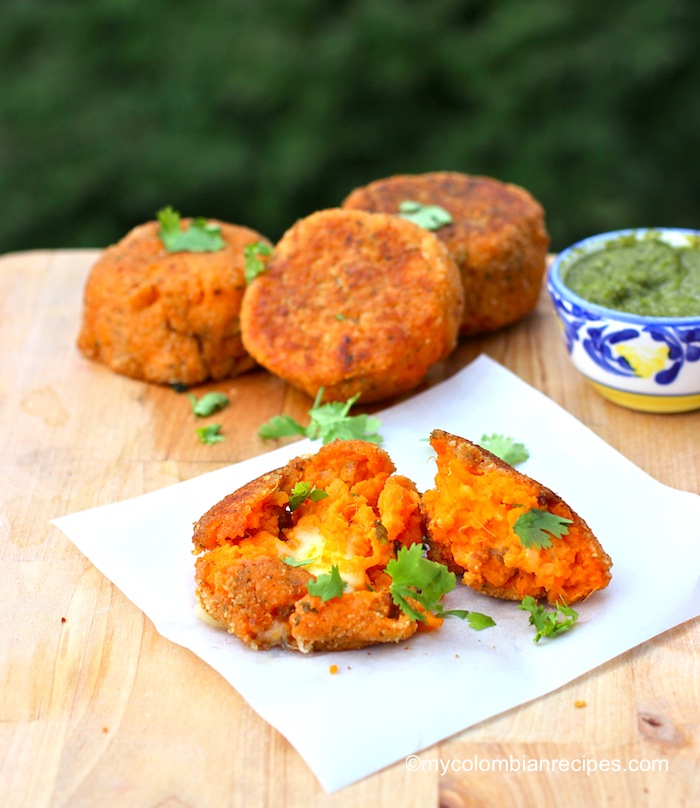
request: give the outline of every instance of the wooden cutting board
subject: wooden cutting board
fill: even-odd
[[[0,792],[3,806],[33,806],[273,806],[495,806],[700,805],[700,620],[687,623],[612,661],[554,693],[471,728],[425,752],[420,772],[399,763],[334,795],[326,795],[294,749],[250,708],[218,674],[189,652],[158,636],[150,622],[48,521],[56,516],[141,494],[270,450],[256,435],[260,423],[283,411],[303,421],[311,401],[261,369],[209,388],[227,391],[232,404],[219,415],[226,441],[208,447],[197,442],[188,403],[171,390],[129,380],[85,359],[75,348],[83,286],[97,251],[40,251],[0,257],[0,469]],[[700,412],[675,415],[642,414],[622,409],[600,398],[571,368],[549,303],[544,294],[535,312],[523,322],[490,336],[464,341],[448,359],[431,370],[425,386],[441,381],[484,352],[564,407],[603,439],[663,484],[700,493]],[[629,770],[637,759],[653,771],[576,771],[616,759]],[[659,571],[670,576],[683,559],[667,558],[659,536]],[[523,771],[525,765],[547,768],[554,758],[569,762],[569,772]],[[520,760],[521,771],[504,774],[496,768],[500,759]],[[367,722],[385,721],[391,716],[371,716]]]

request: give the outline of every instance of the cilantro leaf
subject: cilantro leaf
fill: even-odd
[[[180,214],[168,206],[158,212],[157,217],[160,223],[158,236],[168,252],[215,252],[224,248],[226,243],[221,234],[221,226],[210,222],[203,218],[197,218],[192,220],[186,229],[182,230]]]
[[[298,560],[291,555],[282,558],[281,560],[286,564],[293,567],[298,567],[306,565],[313,563],[316,560],[313,558]]]
[[[292,490],[288,505],[290,511],[296,510],[306,499],[310,499],[315,502],[328,496],[327,492],[318,488],[310,483],[305,481],[300,481],[295,484]]]
[[[244,246],[244,257],[245,259],[244,272],[246,283],[249,284],[259,275],[265,272],[266,268],[266,264],[261,257],[272,255],[273,249],[267,242],[260,241]]]
[[[205,426],[199,427],[196,430],[198,436],[201,443],[209,445],[220,442],[225,440],[224,436],[220,434],[221,424],[213,423]]]
[[[257,434],[264,440],[273,439],[299,434],[314,440],[321,439],[324,444],[336,439],[360,439],[381,444],[382,438],[376,431],[380,425],[380,420],[365,414],[349,415],[350,408],[358,400],[360,393],[345,402],[331,402],[320,404],[324,388],[320,388],[313,404],[309,412],[310,422],[306,428],[288,415],[275,416],[260,427]]]
[[[533,642],[537,643],[543,637],[555,637],[562,633],[571,629],[578,619],[579,615],[575,610],[562,601],[558,604],[554,610],[550,610],[539,604],[530,596],[526,596],[517,608],[530,612],[529,624],[535,626],[536,632]]]
[[[468,611],[463,609],[443,610],[438,603],[436,614],[440,617],[445,617],[454,616],[462,619],[466,619],[472,629],[476,631],[479,631],[496,625],[495,621],[489,616],[481,613]]]
[[[306,436],[307,432],[305,428],[287,414],[274,416],[260,427],[257,434],[264,440],[281,438],[298,434]]]
[[[309,594],[320,597],[323,602],[327,601],[335,597],[340,597],[345,589],[346,584],[340,576],[338,565],[332,565],[330,573],[325,573],[318,576],[316,580],[307,582],[307,589]]]
[[[359,393],[344,402],[329,402],[321,405],[324,390],[320,387],[313,405],[309,412],[311,422],[307,428],[307,435],[312,439],[321,438],[324,444],[336,439],[360,439],[381,444],[382,438],[375,432],[380,425],[380,421],[376,418],[363,414],[353,416],[349,415],[350,409],[360,397]]]
[[[229,403],[229,399],[224,393],[218,392],[208,392],[199,399],[192,393],[188,393],[188,397],[190,401],[193,414],[199,417],[207,417],[221,410]]]
[[[515,442],[514,438],[495,433],[490,435],[483,434],[479,442],[481,446],[511,465],[515,466],[519,463],[523,462],[529,458],[529,453],[524,444]]]
[[[559,516],[548,511],[532,508],[520,516],[514,524],[513,529],[518,536],[522,547],[529,548],[544,549],[552,546],[551,537],[560,538],[569,533],[568,526],[573,520]]]
[[[434,231],[452,223],[453,219],[449,212],[437,205],[423,205],[422,203],[412,200],[404,200],[399,205],[399,216],[421,226],[426,229]]]
[[[423,606],[426,611],[440,613],[438,606],[440,599],[455,587],[457,577],[444,566],[424,557],[422,545],[415,544],[410,547],[401,547],[396,558],[388,562],[385,569],[392,579],[390,590],[393,600],[412,620],[425,621],[425,615],[414,608],[408,600],[409,597]]]
[[[467,620],[471,628],[477,632],[496,625],[495,621],[489,616],[482,613],[474,612],[469,612],[467,616]]]

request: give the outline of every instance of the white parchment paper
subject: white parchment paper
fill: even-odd
[[[219,499],[260,474],[283,465],[289,458],[317,449],[320,444],[302,441],[263,455],[136,498],[61,517],[52,522],[151,620],[162,635],[192,651],[222,674],[264,719],[289,739],[327,791],[337,790],[491,716],[546,694],[646,640],[700,614],[700,496],[664,486],[638,468],[549,399],[484,355],[450,379],[378,414],[385,447],[401,473],[411,477],[422,491],[432,487],[435,465],[426,437],[436,427],[478,442],[483,433],[502,433],[526,444],[531,458],[517,468],[555,491],[586,520],[614,562],[610,587],[576,606],[581,618],[571,632],[534,644],[528,614],[513,604],[481,596],[461,585],[445,599],[446,608],[464,608],[492,615],[497,626],[477,633],[460,619],[448,619],[438,633],[416,635],[405,643],[350,652],[304,655],[282,649],[255,653],[224,631],[209,627],[194,616],[192,524]],[[683,559],[665,579],[660,557]],[[331,664],[339,665],[338,674],[328,672]]]

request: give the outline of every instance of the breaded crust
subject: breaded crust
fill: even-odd
[[[258,241],[267,241],[258,233],[248,228],[215,221],[227,246],[216,252],[184,252],[168,253],[158,236],[159,222],[152,221],[135,228],[116,244],[107,248],[92,268],[85,287],[82,324],[77,345],[88,358],[101,361],[116,372],[153,383],[194,385],[210,379],[219,380],[237,375],[253,367],[255,362],[245,350],[241,339],[239,313],[245,285],[243,247]],[[183,219],[182,227],[189,226],[191,220]]]
[[[519,600],[528,595],[538,599],[545,598],[551,603],[574,603],[607,586],[611,578],[611,561],[586,523],[554,492],[518,471],[491,453],[463,438],[438,430],[433,430],[430,441],[437,454],[437,470],[434,488],[424,493],[422,501],[427,530],[430,558],[446,565],[451,571],[461,575],[464,583],[482,593],[507,600]],[[553,537],[549,548],[524,547],[513,528],[518,517],[533,507],[572,520],[567,534],[559,538]]]
[[[373,644],[402,641],[412,636],[417,630],[417,624],[393,604],[390,593],[386,588],[373,591],[364,590],[351,592],[337,598],[324,602],[318,597],[307,595],[296,602],[290,622],[292,634],[301,652],[349,650],[365,647]]]
[[[260,364],[312,397],[324,387],[324,401],[345,400],[360,392],[362,404],[388,398],[412,389],[422,380],[430,366],[447,356],[455,346],[463,309],[463,292],[458,269],[443,244],[428,230],[390,215],[333,209],[320,211],[298,221],[284,234],[267,263],[267,270],[249,285],[243,299],[241,318],[244,346]]]
[[[455,172],[434,172],[418,175],[400,175],[378,180],[351,192],[341,205],[346,208],[397,214],[401,201],[412,200],[428,205],[440,205],[452,215],[453,223],[437,230],[436,235],[447,247],[459,267],[465,292],[465,305],[460,332],[462,336],[495,330],[520,320],[535,307],[541,289],[549,243],[542,206],[523,188],[486,177],[468,175]]]
[[[221,500],[196,522],[193,535],[197,600],[207,614],[256,651],[281,646],[303,651],[342,650],[405,639],[417,630],[417,624],[393,605],[385,568],[400,546],[421,543],[424,532],[419,495],[412,481],[397,474],[389,455],[379,446],[365,441],[336,441],[321,448],[316,454],[295,458],[288,465],[259,477]],[[342,594],[325,601],[307,591],[307,583],[329,573],[335,565],[346,587]],[[298,483],[327,494],[318,500],[306,499],[290,507]]]

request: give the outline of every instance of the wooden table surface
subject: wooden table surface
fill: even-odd
[[[229,392],[232,404],[219,415],[227,440],[208,447],[197,442],[189,409],[172,390],[129,380],[85,359],[75,347],[84,283],[97,250],[19,252],[0,258],[0,469],[0,800],[3,806],[87,808],[116,806],[174,808],[201,806],[498,806],[671,806],[700,805],[700,619],[688,622],[600,667],[554,693],[475,726],[423,753],[423,771],[410,771],[403,761],[335,794],[326,794],[295,750],[242,700],[235,690],[195,655],[159,636],[148,619],[48,521],[60,515],[138,495],[270,450],[255,434],[260,423],[283,411],[303,421],[311,401],[262,370],[205,388]],[[700,413],[653,415],[627,411],[600,398],[570,367],[553,313],[544,294],[536,311],[522,323],[491,336],[463,341],[450,358],[430,371],[426,384],[438,383],[484,352],[567,409],[593,431],[660,482],[700,493]],[[571,771],[497,771],[501,758],[547,769],[553,759],[568,761]],[[667,559],[659,536],[659,569],[670,571],[684,559]],[[600,771],[607,766],[628,771]]]

